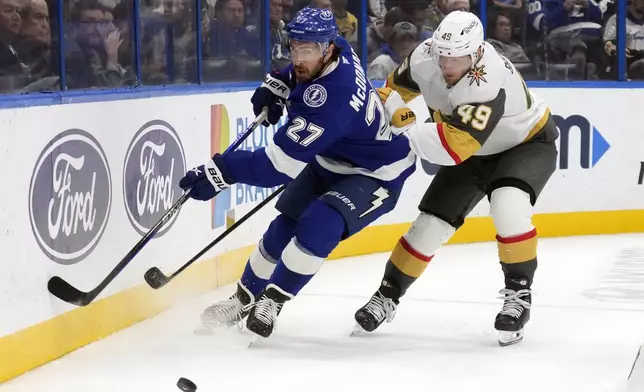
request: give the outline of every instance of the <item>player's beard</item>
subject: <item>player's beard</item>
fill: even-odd
[[[311,72],[307,67],[294,65],[294,68],[297,82],[301,83],[305,83],[310,81],[317,77],[321,72],[325,66],[324,59],[322,57]]]

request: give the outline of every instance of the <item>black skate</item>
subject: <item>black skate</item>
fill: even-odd
[[[275,328],[277,318],[285,302],[293,298],[293,296],[285,292],[275,285],[269,284],[260,298],[252,307],[248,316],[246,325],[248,330],[264,338],[268,338],[272,333]]]
[[[505,288],[501,290],[499,299],[504,299],[504,303],[502,309],[495,318],[495,329],[499,331],[498,341],[501,346],[508,346],[520,342],[523,338],[523,328],[530,319],[531,297],[531,289],[522,289],[517,291]]]
[[[384,321],[391,322],[394,318],[397,306],[399,303],[398,296],[392,295],[394,290],[383,282],[383,286],[372,296],[368,303],[361,308],[356,312],[354,317],[358,325],[352,336],[361,329],[367,332],[372,332],[380,326]]]
[[[240,323],[248,314],[250,308],[255,301],[252,293],[238,281],[236,292],[229,299],[217,303],[207,308],[201,316],[203,326],[210,329],[225,326],[232,326],[237,324],[241,327]]]

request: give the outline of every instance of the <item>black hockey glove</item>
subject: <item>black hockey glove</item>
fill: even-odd
[[[234,183],[227,170],[220,154],[216,154],[213,158],[203,165],[194,168],[188,171],[180,181],[179,186],[184,190],[191,189],[190,197],[197,200],[206,201],[211,199],[225,189],[229,188],[232,183]]]
[[[288,74],[282,74],[278,71],[274,71],[267,75],[261,86],[257,88],[251,99],[255,116],[260,114],[265,106],[268,110],[267,119],[261,124],[267,126],[271,124],[276,124],[282,116],[284,107],[287,99],[291,91],[290,87],[290,78]]]

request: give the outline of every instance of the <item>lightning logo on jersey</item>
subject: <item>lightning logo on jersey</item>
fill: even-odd
[[[384,188],[381,187],[374,191],[373,194],[377,198],[372,201],[372,206],[367,210],[360,215],[359,218],[362,218],[378,208],[383,205],[384,200],[388,198],[390,196],[389,195],[388,191]]]

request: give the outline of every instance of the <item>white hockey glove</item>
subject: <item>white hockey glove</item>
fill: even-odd
[[[402,98],[399,93],[389,88],[378,88],[377,91],[384,103],[386,115],[390,122],[390,126],[393,134],[399,135],[407,131],[416,124],[416,118],[415,114],[407,105]]]

